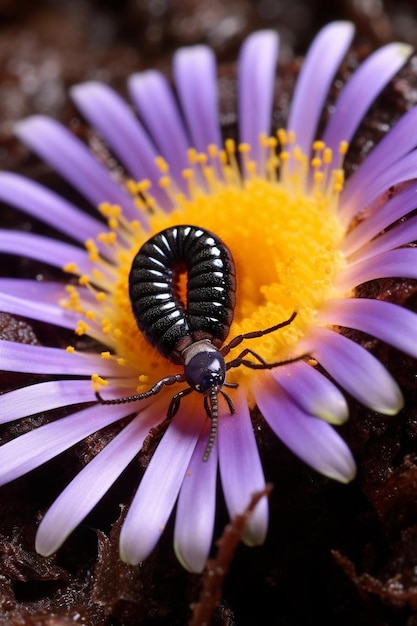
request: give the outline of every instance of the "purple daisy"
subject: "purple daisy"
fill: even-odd
[[[0,279],[0,310],[74,331],[74,345],[64,349],[2,341],[0,345],[0,369],[49,375],[54,379],[2,394],[0,398],[1,424],[61,407],[77,406],[70,415],[15,438],[0,448],[0,484],[14,480],[108,425],[134,415],[107,446],[71,481],[44,516],[37,533],[36,548],[43,556],[54,553],[139,453],[150,430],[163,422],[173,391],[167,387],[153,397],[128,404],[78,406],[95,401],[95,388],[108,400],[143,392],[166,375],[183,371],[159,355],[139,332],[130,307],[127,282],[132,259],[143,242],[169,225],[192,224],[216,232],[231,250],[237,266],[237,305],[229,338],[275,325],[297,311],[296,320],[281,330],[247,342],[268,364],[309,354],[309,358],[263,372],[242,367],[230,370],[227,380],[240,386],[230,392],[236,412],[220,401],[218,435],[207,462],[202,461],[211,425],[197,392],[186,397],[161,438],[130,505],[120,536],[121,558],[135,565],[151,554],[176,504],[174,549],[185,568],[201,572],[212,544],[218,469],[229,515],[241,513],[265,482],[251,420],[251,410],[257,405],[271,428],[294,453],[320,473],[346,483],[355,476],[354,458],[334,427],[348,419],[347,402],[340,388],[374,411],[395,415],[403,406],[401,390],[382,364],[369,352],[339,331],[343,326],[367,333],[417,357],[417,319],[412,312],[385,301],[356,297],[354,289],[366,281],[386,277],[417,278],[417,250],[406,246],[417,238],[416,216],[395,224],[415,208],[417,159],[413,138],[417,108],[403,116],[344,185],[343,157],[364,115],[382,89],[405,63],[412,50],[406,45],[394,43],[377,50],[360,65],[343,88],[321,138],[317,139],[317,127],[327,93],[354,34],[352,24],[336,21],[317,35],[303,64],[294,93],[287,129],[269,136],[278,47],[278,34],[269,31],[254,33],[245,41],[238,63],[238,112],[240,145],[221,137],[217,107],[216,63],[212,51],[203,45],[177,51],[173,66],[178,103],[165,76],[155,70],[132,76],[128,83],[134,111],[108,85],[92,82],[73,87],[72,95],[77,106],[121,164],[117,181],[78,138],[54,120],[36,115],[17,124],[17,135],[27,146],[45,160],[99,211],[95,218],[39,184],[13,173],[0,173],[0,199],[48,224],[70,238],[72,244],[25,232],[0,231],[0,251],[42,261],[71,274],[68,284],[6,278]],[[250,546],[263,543],[268,529],[268,504],[261,499],[247,526],[245,540]],[[78,337],[89,337],[97,348],[81,349]],[[389,198],[386,190],[401,183],[401,191]]]

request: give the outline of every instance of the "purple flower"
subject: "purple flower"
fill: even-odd
[[[355,297],[356,286],[381,277],[417,277],[417,249],[406,246],[417,238],[416,216],[396,224],[417,206],[417,153],[413,141],[417,109],[407,111],[344,185],[343,156],[366,111],[389,80],[405,64],[411,48],[401,44],[386,45],[363,62],[343,88],[320,141],[316,139],[317,127],[328,90],[351,41],[353,29],[350,23],[336,22],[324,28],[313,42],[296,84],[287,129],[269,137],[278,40],[275,32],[255,32],[245,41],[238,63],[238,110],[240,146],[227,139],[223,147],[217,108],[216,60],[204,45],[178,51],[174,58],[174,77],[179,106],[165,77],[155,70],[131,76],[128,84],[135,112],[108,86],[93,82],[74,87],[71,94],[83,115],[103,138],[127,174],[116,179],[74,135],[52,119],[35,116],[20,122],[16,131],[21,140],[70,182],[102,214],[93,217],[41,185],[13,173],[0,173],[0,198],[52,226],[75,242],[68,243],[26,232],[0,231],[0,251],[36,259],[72,273],[69,283],[0,279],[0,310],[75,331],[74,345],[66,349],[1,341],[0,366],[4,371],[46,374],[54,379],[3,394],[0,398],[2,424],[29,415],[96,400],[90,378],[106,398],[118,398],[146,390],[165,375],[182,371],[151,348],[137,328],[128,302],[127,277],[134,254],[151,235],[173,224],[190,223],[216,232],[230,247],[237,266],[237,306],[229,337],[275,325],[297,311],[297,318],[284,329],[243,343],[269,363],[308,354],[312,357],[270,370],[231,369],[227,379],[240,385],[230,392],[236,410],[233,416],[221,401],[216,443],[206,463],[202,461],[210,426],[198,393],[185,397],[158,445],[129,508],[120,537],[121,557],[134,565],[145,559],[154,548],[176,504],[175,549],[180,560],[190,571],[202,571],[212,543],[218,467],[229,515],[243,512],[252,494],[266,484],[249,413],[256,403],[270,427],[291,450],[318,472],[346,483],[355,476],[355,464],[349,449],[333,427],[348,419],[347,403],[339,387],[376,412],[395,415],[404,402],[396,382],[372,354],[340,332],[344,326],[367,333],[417,357],[417,319],[412,312],[385,301]],[[134,417],[64,490],[44,516],[37,533],[36,548],[43,555],[52,554],[98,502],[140,450],[150,429],[163,422],[173,391],[168,387],[155,396],[132,404],[90,405],[14,439],[0,448],[0,480],[2,485],[36,468],[93,433],[134,413]],[[245,542],[254,546],[264,541],[268,525],[268,502],[260,500],[246,530]],[[79,336],[91,337],[101,348],[82,350]],[[384,195],[390,187],[401,184],[401,191],[392,197]]]

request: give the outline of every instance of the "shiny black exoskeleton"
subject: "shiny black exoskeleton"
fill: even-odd
[[[164,386],[186,381],[189,386],[172,396],[166,418],[172,418],[178,410],[180,400],[194,390],[204,395],[204,405],[211,422],[211,429],[203,460],[207,460],[216,438],[218,413],[218,393],[224,397],[232,414],[234,410],[232,401],[222,388],[238,386],[225,381],[227,370],[243,365],[253,369],[269,369],[304,357],[273,363],[266,363],[258,354],[247,348],[236,358],[226,363],[224,357],[244,340],[263,336],[290,324],[296,316],[295,311],[289,319],[267,329],[239,335],[226,345],[222,346],[228,334],[234,313],[236,284],[234,263],[230,252],[224,243],[214,234],[204,229],[186,224],[168,228],[155,235],[142,246],[133,261],[129,277],[129,293],[133,314],[140,330],[160,354],[172,362],[184,366],[184,373],[166,376],[157,382],[146,392],[113,400],[104,400],[97,391],[96,397],[103,404],[116,404],[141,400],[157,394]],[[180,275],[185,273],[187,281],[186,294],[181,294]],[[258,362],[244,358],[250,353]]]

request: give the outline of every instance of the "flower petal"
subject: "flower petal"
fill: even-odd
[[[96,400],[90,380],[56,380],[26,386],[0,395],[0,423],[2,424],[42,412],[86,402],[91,402]],[[106,393],[106,398],[119,398],[126,394],[126,389],[116,385],[121,381],[113,378],[111,387]],[[144,406],[139,402],[136,406]]]
[[[165,76],[158,71],[150,70],[145,72],[133,74],[129,77],[128,84],[130,95],[137,110],[144,121],[160,153],[169,164],[170,172],[173,176],[177,185],[182,187],[184,182],[182,176],[182,171],[189,166],[187,155],[189,144],[181,117],[171,89]]]
[[[8,483],[38,467],[74,445],[91,434],[126,416],[132,412],[132,408],[125,405],[115,405],[104,412],[102,405],[96,405],[50,423],[28,432],[7,443],[0,447],[0,486]]]
[[[192,144],[199,152],[206,152],[209,145],[214,144],[220,148],[222,144],[217,111],[217,73],[215,56],[211,48],[201,45],[179,49],[175,54],[173,60],[173,68],[175,83],[184,117],[191,138]]]
[[[406,62],[412,51],[412,47],[402,43],[391,43],[375,51],[361,64],[348,81],[339,96],[333,113],[327,125],[322,138],[326,144],[336,154],[342,141],[350,142],[358,126],[367,111],[385,85],[390,81]]]
[[[82,375],[90,377],[93,372],[99,372],[103,376],[113,376],[117,373],[129,375],[132,371],[122,366],[115,367],[114,362],[102,359],[99,354],[79,353],[70,353],[63,349],[18,343],[4,340],[0,340],[0,369],[5,371],[14,372],[47,374],[66,375]]]
[[[241,49],[238,65],[238,85],[239,91],[238,95],[239,131],[240,141],[251,146],[251,158],[258,163],[258,167],[261,168],[261,156],[260,135],[263,133],[269,136],[271,131],[271,118],[274,83],[278,53],[279,37],[275,31],[258,31],[248,36]]]
[[[91,81],[71,87],[71,95],[77,106],[89,122],[102,136],[120,161],[127,169],[131,177],[137,180],[149,179],[152,186],[152,194],[160,204],[167,205],[167,196],[158,185],[161,174],[154,161],[158,155],[156,148],[125,101],[121,96],[108,86],[99,82]]]
[[[91,270],[91,263],[85,250],[79,248],[61,241],[51,239],[51,238],[31,233],[12,231],[14,230],[0,230],[0,252],[16,255],[41,261],[55,267],[62,268],[70,262],[75,263],[81,274],[88,274]]]
[[[373,299],[358,298],[351,299],[327,301],[325,309],[319,315],[320,322],[327,324],[339,325],[359,330],[374,336],[383,341],[395,347],[405,353],[417,358],[417,315],[409,310],[392,303]]]
[[[144,440],[151,428],[161,421],[161,402],[152,405],[140,413],[99,453],[83,468],[58,497],[43,518],[36,535],[36,551],[44,556],[48,556],[54,553],[63,543],[70,534],[94,507],[114,483],[133,458],[140,450]]]
[[[265,488],[265,481],[251,420],[246,396],[243,390],[239,389],[234,394],[235,414],[223,414],[219,420],[218,442],[220,475],[226,504],[231,517],[243,513],[249,504],[253,494]],[[258,545],[263,543],[266,536],[268,524],[268,503],[266,498],[262,498],[257,505],[246,526],[244,537],[244,542],[249,545]]]
[[[57,194],[37,183],[17,174],[9,172],[0,172],[0,200],[17,208],[53,227],[82,243],[91,238],[95,238],[103,229],[103,223],[91,217]]]
[[[323,328],[315,328],[310,330],[308,337],[302,341],[301,349],[311,354],[344,389],[364,405],[381,414],[392,415],[396,414],[403,407],[403,398],[399,387],[383,365],[370,353],[355,342],[336,332]]]
[[[405,182],[414,181],[417,168],[417,150],[413,150],[402,158],[394,163],[384,171],[383,176],[379,176],[369,182],[367,186],[357,191],[356,199],[354,204],[347,204],[345,200],[340,204],[341,208],[340,216],[341,224],[347,226],[351,219],[349,211],[353,211],[352,217],[364,207],[369,207],[368,211],[374,209],[373,204],[386,194],[390,188]],[[378,204],[376,209],[379,210]]]
[[[96,207],[103,202],[119,205],[123,210],[125,216],[130,218],[139,219],[145,229],[148,223],[142,214],[138,212],[132,200],[126,192],[113,181],[108,170],[96,160],[84,144],[63,126],[53,119],[39,115],[35,115],[21,121],[16,125],[15,130],[20,140],[56,170]]]
[[[74,329],[80,316],[75,312],[66,310],[58,305],[43,302],[39,300],[35,301],[17,297],[0,292],[0,311],[14,315],[17,315],[40,321],[47,322],[51,324],[65,328]]]
[[[340,215],[344,223],[348,224],[355,214],[364,204],[362,199],[371,182],[376,180],[381,176],[385,177],[386,170],[397,161],[403,157],[415,147],[415,130],[417,123],[417,107],[413,107],[403,115],[387,134],[379,141],[356,171],[349,177],[341,194],[341,211]]]
[[[204,569],[210,549],[212,541],[215,516],[217,468],[217,446],[214,446],[206,462],[202,461],[210,429],[210,420],[207,419],[196,446],[182,484],[177,506],[174,536],[174,546],[177,557],[182,565],[189,571],[199,573]]]
[[[122,560],[131,564],[136,565],[149,555],[158,541],[171,513],[176,500],[206,416],[201,406],[197,406],[196,401],[192,398],[187,398],[181,405],[180,409],[173,419],[157,448],[153,456],[130,506],[120,534],[120,551]]]
[[[358,262],[351,265],[337,276],[336,283],[338,288],[342,291],[347,291],[361,284],[371,280],[381,278],[396,277],[417,278],[417,249],[413,248],[403,248],[386,252],[373,256],[363,261]]]
[[[315,368],[302,361],[300,361],[289,365],[276,368],[270,371],[274,378],[286,392],[290,395],[293,402],[298,405],[304,412],[315,416],[334,424],[343,424],[348,418],[348,406],[345,398],[338,388]]]
[[[373,245],[371,239],[377,235],[383,230],[406,215],[416,207],[417,203],[417,185],[413,184],[404,191],[397,194],[387,202],[373,214],[363,220],[346,235],[341,245],[341,249],[346,256],[350,256],[354,253],[359,250],[359,255],[363,257],[364,250]],[[406,240],[407,243],[412,241],[417,237],[411,237]]]
[[[372,257],[378,256],[395,248],[414,242],[417,238],[417,217],[415,216],[392,228],[387,232],[373,240],[359,250],[350,260],[357,262],[361,262]]]
[[[343,440],[329,424],[320,419],[304,413],[278,385],[269,373],[265,373],[255,388],[255,395],[257,404],[266,420],[272,429],[289,449],[306,463],[317,471],[324,475],[342,482],[348,482],[355,477],[356,469],[355,462],[349,449]]]
[[[352,39],[355,30],[351,23],[342,21],[336,21],[322,28],[311,45],[301,67],[300,73],[295,88],[292,100],[287,127],[295,133],[296,142],[306,156],[310,154],[312,144],[314,140],[318,123],[329,88]]]

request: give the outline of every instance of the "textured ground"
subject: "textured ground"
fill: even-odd
[[[212,624],[246,626],[250,624],[288,626],[317,623],[365,626],[415,626],[417,622],[417,467],[416,362],[375,341],[361,338],[391,370],[404,390],[407,408],[397,417],[380,417],[351,402],[352,418],[342,432],[358,460],[359,478],[350,486],[340,486],[310,471],[270,434],[262,419],[255,416],[266,476],[275,486],[270,498],[271,522],[267,544],[258,550],[239,547],[224,586],[223,597]],[[68,86],[86,79],[103,79],[124,93],[127,74],[153,65],[168,71],[172,51],[179,46],[203,41],[213,46],[222,64],[222,107],[225,130],[231,133],[235,129],[233,63],[239,44],[248,32],[267,25],[279,28],[282,36],[280,77],[282,86],[277,97],[274,124],[283,125],[299,60],[316,30],[330,19],[352,19],[358,27],[357,47],[338,76],[343,82],[369,48],[394,40],[417,43],[417,3],[304,0],[214,0],[210,3],[197,0],[57,0],[48,2],[37,0],[0,0],[0,167],[23,172],[69,195],[71,191],[44,165],[18,145],[12,137],[12,122],[33,112],[49,113],[93,140],[67,99]],[[112,491],[53,559],[43,559],[32,551],[35,527],[40,515],[75,472],[112,435],[111,428],[29,475],[0,490],[0,625],[62,626],[73,623],[109,626],[172,626],[188,624],[191,615],[190,604],[198,600],[202,580],[183,571],[173,556],[171,527],[149,560],[140,568],[130,568],[118,562],[117,545],[119,503],[128,503],[142,467],[135,461]],[[415,57],[383,93],[359,130],[349,154],[348,169],[359,163],[389,124],[417,100],[417,61]],[[28,342],[68,344],[66,336],[51,336],[51,330],[0,314],[0,337]],[[417,309],[416,286],[412,281],[385,281],[370,285],[373,293]],[[18,276],[53,275],[48,268],[4,255],[0,257],[0,272]],[[46,232],[41,225],[1,206],[1,226]],[[0,431],[2,442],[33,426],[30,419]],[[30,377],[0,375],[1,390],[25,383]],[[228,519],[221,501],[217,536]],[[341,83],[336,83],[329,97],[329,106]]]

